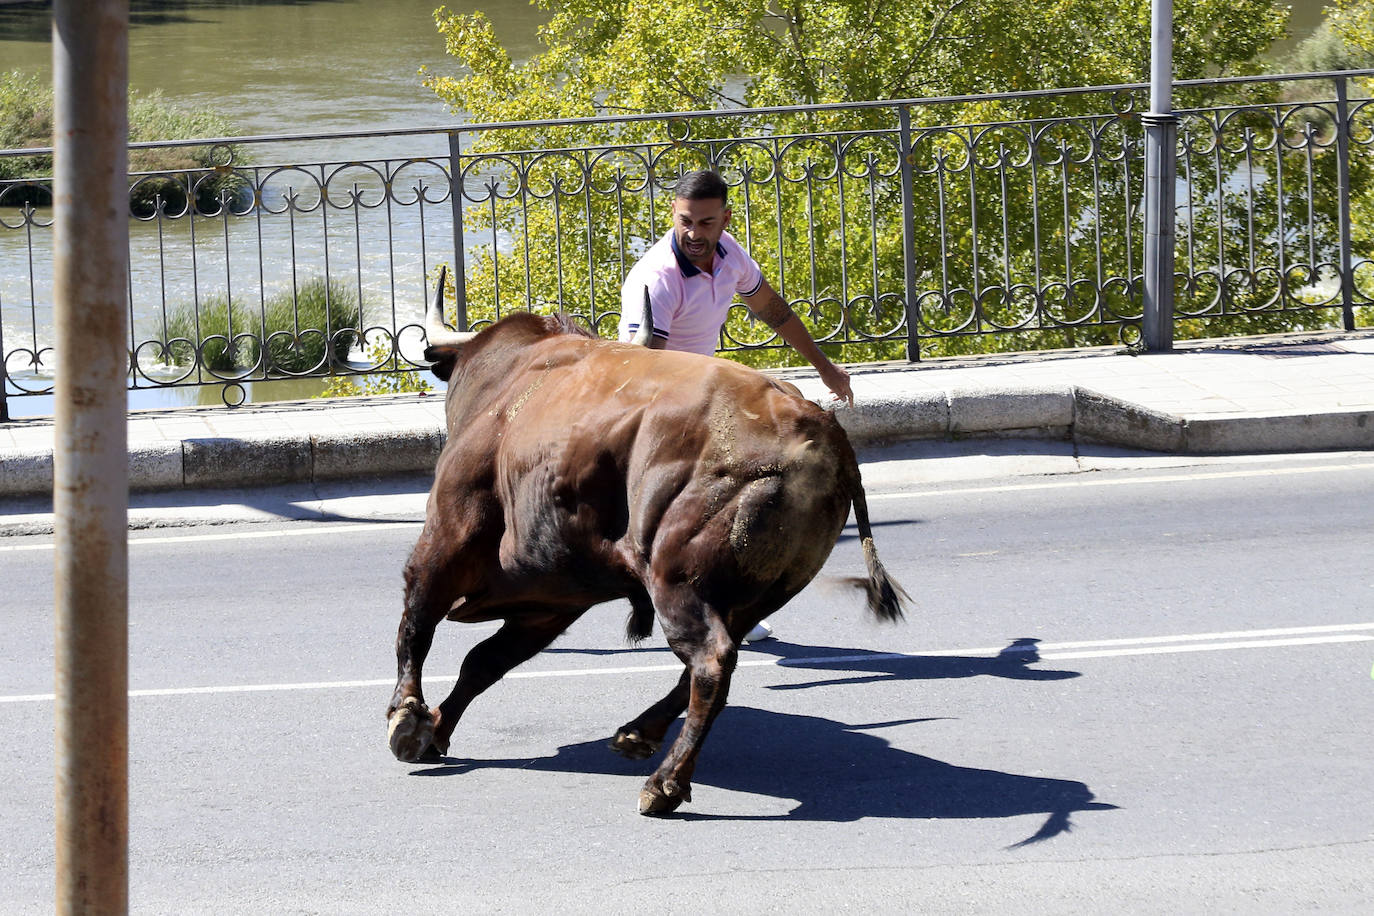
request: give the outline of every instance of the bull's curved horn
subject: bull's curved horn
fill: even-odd
[[[634,344],[645,347],[651,346],[654,331],[652,306],[647,284],[644,288],[644,302],[642,318],[638,329],[631,340]]]
[[[426,336],[429,346],[462,346],[469,342],[476,336],[476,332],[459,332],[448,326],[443,317],[444,307],[444,289],[447,269],[445,264],[441,269],[434,295],[426,312],[425,325]]]

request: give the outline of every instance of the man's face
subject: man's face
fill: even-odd
[[[689,200],[678,198],[673,202],[673,221],[677,244],[682,253],[697,267],[707,270],[711,267],[717,243],[729,221],[731,212],[723,200],[716,198]]]

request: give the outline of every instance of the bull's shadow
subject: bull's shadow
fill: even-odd
[[[750,645],[742,660],[752,654],[777,656],[780,667],[805,668],[821,671],[845,670],[859,673],[852,676],[836,677],[806,682],[768,685],[771,690],[791,690],[825,686],[850,685],[891,680],[916,680],[962,678],[984,676],[1040,681],[1071,679],[1080,676],[1080,672],[1029,667],[1040,660],[1037,647],[1039,639],[1019,637],[994,656],[928,655],[877,652],[860,649],[824,649],[772,639]]]
[[[1080,676],[1080,672],[1030,667],[1040,661],[1036,638],[1020,638],[1014,640],[994,656],[928,655],[877,652],[873,650],[803,645],[772,638],[742,647],[739,659],[746,663],[772,654],[780,667],[855,672],[852,676],[834,677],[800,683],[769,684],[769,690],[791,690],[825,686],[850,685],[890,680],[927,680],[986,676],[1035,681],[1063,680]],[[552,647],[543,651],[552,654],[560,653],[594,655],[648,654],[673,658],[665,647],[646,646],[604,649]]]
[[[1116,806],[1094,801],[1094,795],[1083,782],[1014,774],[955,765],[893,747],[888,740],[870,732],[930,721],[920,719],[852,726],[821,717],[773,712],[742,706],[727,706],[715,723],[692,782],[697,789],[697,808],[709,808],[711,787],[795,801],[795,806],[782,815],[727,815],[691,810],[678,811],[677,817],[696,819],[850,822],[863,818],[1002,818],[1041,813],[1047,818],[1041,829],[1015,846],[1042,841],[1068,830],[1073,812],[1112,809]],[[474,760],[449,758],[441,765],[416,771],[416,775],[439,776],[492,768],[647,777],[659,761],[627,761],[608,749],[606,738],[560,747],[552,757]]]

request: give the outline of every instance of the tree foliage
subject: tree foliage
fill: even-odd
[[[468,261],[469,313],[478,320],[500,307],[557,307],[577,312],[606,333],[627,263],[664,230],[672,176],[682,170],[715,164],[733,181],[734,231],[784,290],[819,340],[852,341],[838,355],[848,359],[896,357],[905,272],[899,152],[885,133],[895,130],[891,108],[792,112],[665,125],[651,121],[567,124],[473,133],[466,152],[483,163],[468,180],[491,188],[474,196],[468,229],[490,230],[493,244]],[[1149,75],[1149,0],[770,0],[534,0],[550,17],[539,33],[542,51],[523,63],[511,59],[485,15],[436,10],[436,24],[458,66],[457,74],[426,73],[426,85],[474,123],[525,121],[953,96],[1139,82]],[[1139,120],[1112,117],[1111,101],[1098,94],[919,106],[911,109],[915,270],[923,298],[924,330],[947,335],[929,353],[1114,341],[1114,319],[1131,314],[1138,265],[1139,171]],[[1287,10],[1267,0],[1176,0],[1174,54],[1177,79],[1257,73],[1256,55],[1284,34]],[[740,311],[727,328],[735,341],[778,344]],[[1088,276],[1103,259],[1122,264],[1120,283]],[[1119,161],[1090,162],[1089,151],[1115,148]],[[749,361],[783,363],[790,357],[780,348]],[[1021,329],[990,345],[983,330]],[[651,204],[642,189],[646,182],[661,188]],[[828,140],[804,139],[820,131],[834,132]]]
[[[1348,55],[1346,60],[1355,60],[1365,67],[1374,66],[1374,0],[1336,0],[1334,6],[1328,8],[1328,22],[1331,32],[1339,38]],[[1352,235],[1357,250],[1367,255],[1374,254],[1374,188],[1365,193],[1352,195],[1351,210]],[[1370,139],[1369,124],[1374,112],[1369,101],[1361,103],[1356,114],[1356,137],[1366,149]],[[1359,80],[1366,100],[1374,95],[1374,79]],[[1365,267],[1366,275],[1372,271]]]
[[[534,0],[552,16],[539,35],[544,51],[517,65],[499,43],[486,16],[437,10],[436,19],[449,51],[465,68],[459,77],[431,75],[427,84],[452,106],[479,121],[571,117],[599,114],[910,98],[1136,82],[1147,77],[1150,57],[1150,3],[1145,0],[977,0],[774,0],[766,4],[736,0]],[[1284,34],[1287,11],[1266,0],[1177,0],[1174,53],[1177,79],[1254,72],[1254,56]]]

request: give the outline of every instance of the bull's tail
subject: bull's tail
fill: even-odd
[[[869,610],[881,621],[898,622],[904,618],[904,606],[910,599],[906,592],[892,579],[879,559],[873,539],[865,495],[856,460],[853,460],[849,470],[849,489],[868,574],[867,578],[853,577],[848,582],[865,591]]]

